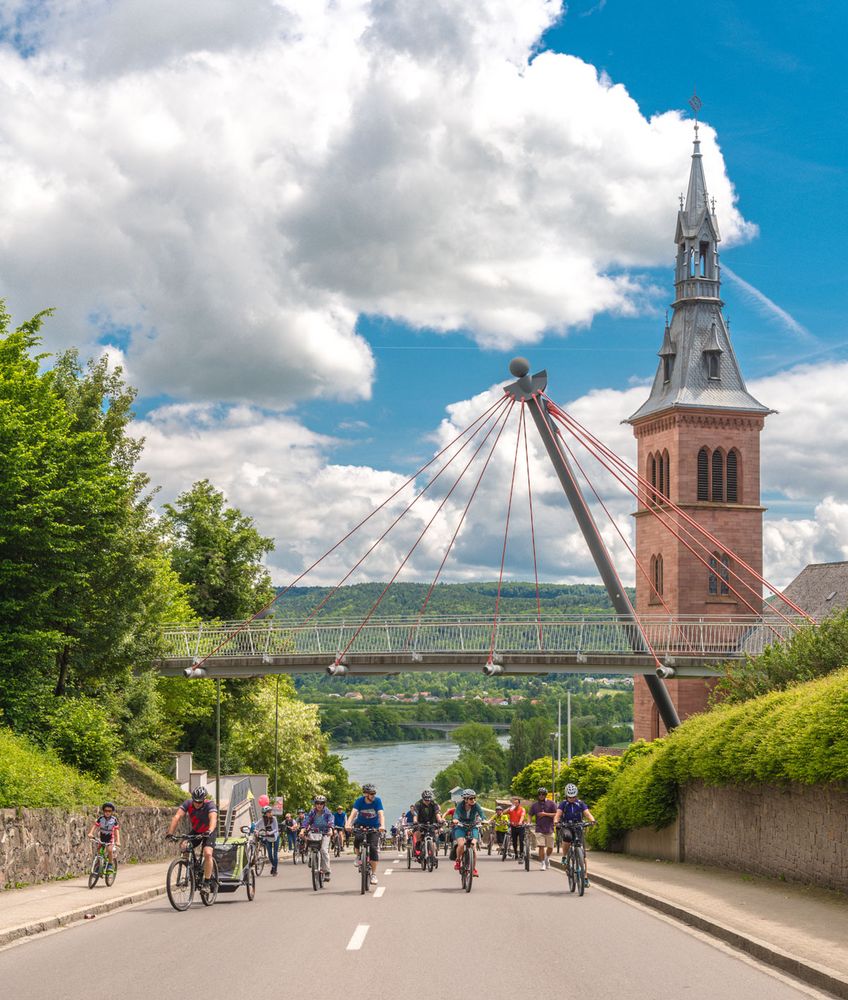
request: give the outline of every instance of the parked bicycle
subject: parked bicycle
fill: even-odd
[[[108,850],[109,844],[101,842],[98,838],[91,837],[92,842],[99,846],[93,857],[88,878],[88,888],[93,889],[102,876],[107,887],[111,887],[115,880],[118,866],[116,845],[111,845],[113,850],[113,860],[109,859]]]
[[[212,875],[207,885],[204,881],[203,857],[198,848],[204,838],[204,834],[170,834],[167,839],[181,844],[181,856],[170,863],[166,877],[166,891],[171,904],[177,911],[186,911],[191,905],[197,890],[203,904],[207,906],[213,905],[218,896],[218,873],[217,862],[213,859]]]
[[[577,891],[579,896],[583,896],[585,891],[587,874],[586,872],[585,849],[583,841],[583,830],[587,827],[594,825],[592,822],[579,821],[560,824],[563,833],[566,829],[572,832],[572,840],[564,857],[564,865],[568,881],[570,893]]]

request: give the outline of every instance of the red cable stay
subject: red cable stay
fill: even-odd
[[[525,412],[523,401],[520,416],[524,436],[526,475],[527,473],[528,501],[531,535],[531,540],[534,570],[535,585],[537,608],[537,620],[540,650],[544,650],[544,644],[541,617],[541,606],[537,559],[534,516],[530,470],[528,440],[526,428],[526,412]]]
[[[399,487],[289,583],[286,588],[278,593],[258,611],[230,632],[206,655],[196,660],[194,667],[199,667],[226,645],[236,636],[263,615],[327,557],[337,549],[413,482],[483,419],[504,403],[501,397],[460,432],[427,462],[406,479]]]
[[[443,508],[497,424],[497,420],[464,467],[446,495],[442,500],[436,510],[396,569],[392,577],[383,589],[363,620],[354,632],[344,648],[334,661],[335,666],[339,666],[342,662],[343,658],[355,640],[372,616],[382,600],[430,527]],[[499,440],[514,405],[512,401],[500,418],[501,422],[495,444]]]

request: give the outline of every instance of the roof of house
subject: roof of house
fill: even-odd
[[[783,591],[784,595],[819,621],[835,613],[848,608],[848,561],[812,564],[805,567],[801,572]]]

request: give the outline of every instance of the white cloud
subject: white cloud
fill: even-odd
[[[504,346],[588,323],[601,311],[626,314],[643,309],[657,294],[639,270],[668,259],[674,198],[687,173],[690,128],[674,111],[646,120],[626,90],[577,58],[547,52],[530,58],[542,33],[560,12],[559,0],[429,0],[260,0],[244,7],[224,0],[95,0],[47,0],[37,5],[7,5],[0,29],[28,52],[0,43],[0,289],[18,317],[52,303],[60,308],[51,343],[88,345],[106,329],[118,329],[130,377],[144,392],[200,401],[250,401],[279,409],[308,396],[366,397],[370,391],[374,358],[354,329],[358,313],[378,313],[441,330],[464,328],[481,344]],[[701,130],[707,172],[728,243],[754,232],[740,215],[712,129]]]
[[[758,289],[733,272],[725,263],[722,267],[722,274],[726,276],[745,293],[748,298],[753,301],[763,315],[780,323],[783,327],[803,340],[809,341],[815,339],[811,333],[789,313]]]

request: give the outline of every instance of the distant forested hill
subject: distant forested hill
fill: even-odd
[[[494,610],[497,588],[497,582],[441,584],[436,587],[427,607],[427,615],[471,615],[490,616]],[[543,614],[574,614],[610,611],[611,606],[604,588],[598,585],[582,585],[540,584],[540,596]],[[341,587],[320,611],[321,616],[355,619],[365,617],[384,587],[385,583],[364,583]],[[395,583],[382,600],[376,613],[382,616],[415,615],[423,604],[428,588],[427,584]],[[295,587],[275,604],[274,613],[279,619],[300,620],[309,615],[332,588]],[[510,582],[503,585],[500,605],[502,614],[533,615],[537,609],[535,584],[531,582]]]

